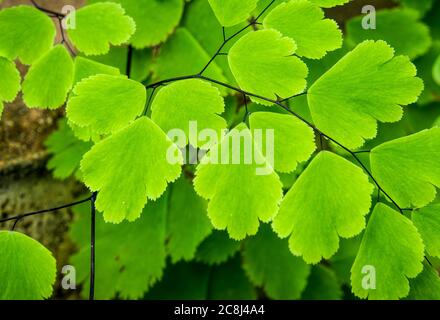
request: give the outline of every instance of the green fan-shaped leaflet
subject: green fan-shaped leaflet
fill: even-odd
[[[164,42],[178,24],[183,12],[184,4],[184,0],[111,0],[120,4],[126,11],[129,16],[133,18],[136,24],[136,31],[129,41],[136,48],[144,48],[148,46],[155,46],[162,42]],[[103,1],[101,0],[88,1],[92,3]]]
[[[43,108],[54,109],[63,105],[72,86],[73,78],[73,62],[67,49],[61,45],[57,45],[33,64],[26,75],[22,85],[23,99],[27,106],[33,108]]]
[[[251,280],[256,286],[264,288],[267,295],[273,299],[298,299],[305,288],[307,283],[307,279],[310,273],[310,266],[305,263],[302,259],[292,255],[289,250],[287,241],[278,238],[273,232],[268,225],[264,225],[260,229],[256,236],[250,238],[245,241],[243,256],[243,267]]]
[[[54,24],[46,14],[30,6],[19,6],[0,10],[0,30],[2,30],[0,34],[0,55],[14,61],[17,57],[23,64],[31,64],[39,58],[45,53],[50,50],[54,42],[56,33]]]
[[[282,185],[278,177],[256,146],[250,131],[243,123],[227,134],[219,144],[212,148],[202,160],[202,163],[198,166],[194,182],[196,193],[209,200],[208,209],[208,216],[216,229],[227,230],[231,238],[240,240],[249,235],[253,235],[257,233],[259,225],[259,221],[268,222],[275,216],[278,210],[278,205],[282,197]]]
[[[74,86],[82,80],[95,75],[101,74],[105,74],[117,76],[120,74],[119,69],[82,57],[78,56],[74,62],[74,80],[73,82]],[[99,133],[94,132],[94,128],[91,126],[81,126],[77,125],[71,121],[68,121],[69,126],[71,127],[73,131],[75,136],[79,139],[85,141],[99,141],[100,135]]]
[[[414,279],[410,279],[410,292],[407,299],[416,300],[440,300],[440,279],[438,271],[433,268],[425,263],[424,262],[424,267],[422,272]]]
[[[146,89],[141,83],[128,79],[124,76],[100,75],[96,75],[83,80],[74,87],[73,94],[69,99],[67,105],[67,114],[69,121],[81,127],[89,127],[96,133],[109,133],[114,132],[124,127],[142,113],[146,102]]]
[[[79,168],[80,161],[85,153],[92,147],[92,143],[79,140],[74,134],[72,130],[68,125],[66,120],[65,119],[58,121],[58,130],[51,134],[45,142],[45,145],[48,151],[53,155],[47,164],[47,168],[53,171],[53,176],[60,179],[66,179],[76,172]]]
[[[199,245],[212,231],[212,226],[206,214],[207,205],[206,201],[198,196],[195,192],[191,183],[182,177],[173,184],[170,188],[170,201],[168,207],[167,230],[167,246],[168,252],[172,259],[173,263],[183,259],[188,261],[193,259],[196,253],[196,250]]]
[[[403,113],[401,105],[407,105],[416,101],[423,88],[423,81],[416,77],[416,68],[407,57],[401,56],[394,57],[393,50],[383,41],[365,41],[359,45],[345,56],[320,78],[315,82],[308,92],[308,100],[312,117],[318,128],[322,131],[350,148],[356,148],[361,146],[365,139],[370,139],[376,136],[377,126],[377,121],[384,122],[395,122],[401,119]]]
[[[296,43],[298,47],[295,53],[299,56],[316,59],[322,58],[327,52],[335,50],[342,46],[342,34],[336,22],[330,19],[324,19],[324,11],[317,6],[306,0],[294,0],[280,4],[265,17],[263,24],[265,28],[272,28],[278,30],[285,36],[292,38]]]
[[[0,78],[0,119],[2,114],[3,108],[3,102],[12,102],[16,97],[20,89],[21,76],[14,63],[8,59],[0,57],[0,74],[2,75]]]
[[[179,129],[185,133],[186,139],[179,139],[176,143],[180,148],[185,147],[189,142],[192,146],[207,149],[212,145],[204,141],[199,141],[198,135],[204,130],[210,129],[214,131],[218,137],[221,137],[222,132],[227,126],[225,119],[220,116],[224,111],[224,101],[218,89],[207,82],[197,79],[188,79],[190,80],[179,81],[162,88],[158,93],[153,101],[151,118],[157,124],[166,132],[175,129]],[[194,127],[194,131],[190,129],[191,122]]]
[[[371,168],[376,179],[392,198],[403,208],[408,208],[413,206],[417,208],[422,207],[434,200],[436,193],[436,187],[440,187],[440,168],[439,164],[440,154],[440,128],[437,127],[408,136],[387,142],[373,149],[370,154]]]
[[[79,56],[75,58],[74,65],[74,82],[73,80],[74,85],[86,78],[99,74],[105,74],[112,75],[116,76],[120,74],[119,69]]]
[[[262,144],[260,148],[267,157],[267,140],[266,136],[267,130],[273,130],[274,136],[273,146],[274,152],[274,169],[280,172],[291,172],[295,170],[300,163],[308,160],[316,149],[314,131],[308,126],[294,116],[267,112],[255,112],[250,115],[249,122],[252,130],[258,129],[262,130]]]
[[[433,69],[433,77],[437,84],[440,85],[440,55],[439,55],[434,64]]]
[[[200,72],[210,59],[210,54],[208,54],[200,44],[186,28],[178,28],[171,38],[161,47],[161,51],[154,66],[153,71],[155,80],[161,80],[168,79],[173,77],[186,76]],[[214,61],[206,70],[203,75],[223,82],[227,81],[222,72],[222,71]],[[221,86],[220,90],[223,94],[226,90]]]
[[[353,0],[308,0],[311,2],[321,7],[329,8],[341,5],[343,5]]]
[[[356,17],[350,20],[347,24],[347,37],[349,42],[354,45],[365,40],[384,40],[395,49],[396,55],[407,55],[413,59],[426,53],[429,49],[431,45],[431,39],[429,29],[427,25],[419,21],[418,13],[413,10],[396,8],[398,9],[384,10],[378,11],[376,16],[377,22],[376,29],[364,29],[362,23],[363,16]]]
[[[214,230],[200,245],[197,249],[196,255],[195,257],[196,261],[202,262],[209,265],[220,264],[226,261],[233,256],[239,251],[241,242],[230,239],[227,232]]]
[[[280,237],[286,237],[290,235],[289,246],[293,254],[300,256],[308,263],[317,263],[323,258],[328,259],[336,253],[339,246],[339,237],[350,238],[360,233],[365,227],[365,215],[369,212],[373,187],[369,182],[367,177],[361,169],[342,157],[326,151],[318,154],[298,179],[291,190],[287,194],[281,204],[279,212],[273,223],[273,227]]]
[[[142,117],[123,129],[95,145],[84,157],[81,163],[84,183],[93,191],[99,191],[95,207],[104,214],[104,219],[108,222],[118,223],[126,219],[132,222],[138,218],[148,198],[154,200],[160,197],[166,189],[168,183],[173,181],[180,176],[182,159],[180,152],[159,127],[148,118]],[[177,160],[177,163],[171,163],[168,158],[169,153],[173,155],[173,160]]]
[[[0,261],[0,300],[38,300],[48,298],[52,295],[53,287],[56,277],[56,262],[51,253],[41,244],[35,240],[21,233],[6,231],[0,231],[0,246],[1,250]]]
[[[132,18],[126,15],[124,10],[119,4],[113,3],[98,3],[85,6],[75,12],[76,16],[76,26],[67,30],[70,39],[77,49],[87,55],[98,55],[107,53],[110,48],[110,44],[116,46],[126,43],[134,33],[136,28],[135,23]]]
[[[412,220],[421,235],[425,245],[426,252],[431,256],[435,256],[440,258],[440,203],[435,203],[428,206],[412,213]]]
[[[227,27],[233,26],[238,24],[246,20],[250,15],[252,11],[256,8],[258,0],[208,0],[211,7],[222,26]]]
[[[333,270],[323,265],[317,265],[312,267],[311,273],[308,279],[308,283],[305,289],[301,298],[304,300],[340,300],[343,296],[343,292],[338,278]]]
[[[124,299],[137,299],[142,298],[144,293],[161,278],[166,264],[166,216],[168,199],[167,192],[158,200],[147,204],[143,210],[141,218],[134,222],[124,222],[118,225],[105,222],[100,213],[96,215],[96,238],[95,293],[96,299],[111,299],[116,297]],[[74,208],[75,220],[71,227],[70,235],[78,247],[79,251],[71,257],[71,265],[75,267],[77,274],[77,281],[83,283],[82,295],[88,298],[90,263],[90,204],[84,204]]]
[[[306,78],[308,71],[307,66],[298,58],[292,55],[296,52],[296,44],[291,38],[283,37],[277,30],[261,30],[254,32],[248,33],[236,42],[229,52],[228,59],[231,70],[241,88],[245,91],[275,100],[279,97],[286,98],[302,92],[306,86]],[[266,105],[273,105],[270,102],[250,97],[254,101]]]
[[[364,234],[360,248],[351,270],[351,280],[352,290],[355,295],[361,298],[378,299],[396,299],[406,297],[410,290],[408,278],[415,278],[423,269],[424,248],[422,240],[417,230],[409,219],[383,204],[378,202],[371,216],[366,230]],[[372,276],[372,270],[374,270],[374,274],[373,278],[367,278]]]

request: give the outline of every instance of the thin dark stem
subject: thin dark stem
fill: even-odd
[[[90,252],[90,287],[89,300],[94,300],[95,292],[95,239],[96,233],[95,235],[96,229],[96,210],[95,203],[97,194],[96,192],[92,194],[91,201],[91,228],[90,233],[91,231]]]
[[[148,112],[149,109],[154,95],[157,88],[158,87],[153,87],[153,89],[151,93],[151,94],[148,99],[147,104],[143,113],[143,116],[145,116]]]
[[[360,159],[355,152],[351,151],[350,149],[331,137],[324,133],[319,129],[312,123],[292,110],[286,105],[279,101],[275,100],[256,94],[245,91],[239,88],[223,82],[198,74],[194,75],[184,76],[167,79],[147,86],[147,88],[152,88],[157,87],[172,82],[189,79],[201,79],[225,87],[242,94],[247,96],[252,97],[266,101],[276,105],[280,107],[306,124],[316,132],[340,147],[351,155],[355,160],[369,176],[380,191],[395,205],[398,210],[402,213],[402,209],[381,186],[370,171],[364,164]],[[296,96],[304,94],[302,93]]]
[[[72,48],[69,44],[67,40],[65,35],[64,30],[62,23],[63,18],[61,17],[56,17],[58,18],[59,26],[61,34],[62,39],[61,43],[65,45],[71,54],[71,55],[75,57],[76,55],[75,51]]]
[[[27,217],[43,214],[53,212],[59,210],[64,209],[75,206],[80,204],[85,203],[91,200],[91,196],[89,198],[79,201],[71,203],[57,207],[54,208],[37,211],[22,214],[2,219],[0,219],[0,223],[8,222],[9,221],[20,220]]]
[[[48,9],[45,8],[37,4],[35,0],[30,0],[34,7],[41,11],[53,16],[65,18],[65,14]]]
[[[275,1],[276,0],[272,0],[263,10],[256,18],[256,19],[230,36],[226,38],[225,29],[223,26],[223,42],[219,47],[215,53],[210,59],[208,62],[198,74],[201,75],[203,74],[215,59],[220,53],[227,43],[233,39],[247,29],[252,26],[256,24],[258,19],[270,8]]]
[[[127,57],[126,68],[126,74],[130,79],[131,73],[132,64],[133,52],[133,48],[130,44],[128,47]]]
[[[242,122],[245,123],[246,123],[250,115],[249,109],[248,108],[247,97],[244,93],[243,95],[245,110],[245,114]]]
[[[359,151],[355,151],[352,153],[359,154],[365,153],[369,153],[372,151],[370,150],[363,150]]]

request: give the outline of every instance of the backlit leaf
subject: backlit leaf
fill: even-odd
[[[126,15],[124,10],[119,4],[113,3],[97,3],[82,7],[75,12],[76,16],[76,26],[67,30],[70,39],[77,49],[87,55],[98,55],[107,53],[110,48],[110,44],[117,46],[127,42],[134,33],[136,28],[135,23],[132,18]]]
[[[317,6],[306,0],[295,1],[295,0],[280,4],[267,15],[263,23],[265,28],[272,28],[278,30],[285,36],[292,38],[296,43],[298,47],[296,51],[296,55],[316,59],[321,58],[329,51],[336,50],[342,46],[342,34],[336,22],[330,19],[324,19],[324,11]]]
[[[380,299],[396,299],[406,297],[410,290],[408,278],[414,278],[422,271],[423,267],[424,249],[422,240],[417,230],[409,219],[383,204],[378,203],[375,208],[371,216],[366,230],[364,234],[360,248],[351,271],[351,280],[352,290],[359,298]]]
[[[251,132],[242,123],[225,136],[220,144],[211,149],[207,155],[202,159],[202,163],[198,166],[194,183],[196,192],[203,197],[209,200],[208,209],[208,216],[216,229],[227,230],[231,238],[240,240],[249,235],[253,235],[257,233],[259,225],[259,221],[268,222],[276,215],[282,195],[282,186],[279,178],[255,146]],[[255,151],[249,153],[249,148]]]
[[[69,99],[67,106],[67,115],[69,120],[75,124],[82,127],[91,127],[95,133],[109,133],[114,132],[124,127],[143,112],[146,102],[146,90],[144,86],[137,82],[126,78],[122,76],[102,75],[96,75],[83,80],[74,87],[73,94]]]
[[[73,62],[66,48],[61,45],[57,45],[32,65],[27,74],[22,84],[23,96],[23,100],[28,107],[35,108],[43,108],[54,109],[63,105],[71,88],[73,80]]]
[[[186,140],[175,142],[180,147],[184,147],[189,143],[195,147],[209,148],[210,144],[203,141],[198,141],[198,135],[203,130],[213,130],[220,138],[222,130],[226,129],[227,125],[225,119],[220,116],[224,110],[224,101],[218,89],[207,82],[197,79],[191,79],[183,81],[179,81],[162,88],[158,93],[153,101],[151,118],[157,124],[167,133],[174,129],[178,129],[182,130],[187,138]],[[191,123],[196,128],[190,129]]]
[[[269,145],[267,143],[267,130],[273,130],[274,138],[272,147],[274,152],[274,169],[280,172],[291,172],[295,170],[299,163],[306,161],[310,158],[316,147],[314,140],[314,131],[308,126],[294,116],[265,112],[254,112],[249,118],[249,122],[252,130],[258,129],[263,130],[262,135],[262,145],[259,149],[263,150],[263,155],[267,155]]]
[[[436,193],[436,187],[440,187],[440,168],[439,164],[440,154],[440,128],[434,128],[429,130],[425,130],[415,134],[387,142],[373,149],[370,154],[371,168],[373,173],[378,181],[391,197],[403,208],[415,207],[417,208],[422,207],[434,200]]]
[[[412,213],[412,220],[414,224],[417,228],[422,238],[425,245],[426,252],[431,256],[435,256],[440,258],[440,203],[435,203],[428,206]]]
[[[41,244],[35,240],[21,233],[9,231],[0,231],[0,246],[1,250],[0,259],[0,300],[39,300],[48,298],[52,295],[53,287],[56,277],[56,262],[51,253]]]
[[[172,143],[158,126],[146,117],[142,117],[130,125],[95,145],[84,157],[81,163],[81,169],[85,184],[93,191],[99,191],[96,203],[97,209],[103,212],[106,222],[120,223],[125,219],[133,221],[140,217],[142,209],[147,202],[147,198],[154,200],[160,197],[166,189],[168,183],[173,181],[180,176],[182,159],[180,152]],[[168,161],[167,153],[173,154],[178,162],[173,164]]]
[[[44,13],[30,6],[19,6],[0,10],[0,15],[0,42],[0,55],[11,60],[19,59],[23,64],[31,64],[51,49],[56,36],[55,26],[49,17]]]
[[[365,227],[365,215],[369,212],[373,187],[369,182],[367,177],[360,168],[341,157],[329,152],[320,152],[312,161],[296,182],[291,190],[287,193],[273,222],[273,227],[280,237],[286,237],[290,235],[289,246],[293,254],[300,256],[308,263],[318,263],[322,258],[327,259],[335,254],[339,246],[339,237],[350,238],[360,233]]]
[[[8,59],[0,57],[0,74],[2,75],[0,78],[0,119],[2,114],[3,108],[3,102],[12,102],[16,97],[20,89],[21,84],[21,76],[14,63]]]
[[[252,11],[256,8],[258,0],[208,0],[208,1],[221,25],[226,27],[233,26],[237,24],[246,20],[250,15]]]
[[[377,131],[377,121],[384,122],[395,122],[401,119],[403,112],[401,106],[415,102],[423,87],[422,79],[416,78],[416,69],[407,57],[401,56],[394,57],[393,49],[383,41],[365,41],[352,50],[318,80],[313,85],[308,92],[308,100],[312,117],[318,128],[347,147],[352,148],[360,147],[366,139],[375,138]]]
[[[294,41],[287,37],[282,37],[281,33],[275,30],[262,30],[254,32],[248,33],[236,42],[229,52],[228,57],[231,70],[241,88],[245,91],[275,100],[279,97],[286,98],[302,92],[306,86],[307,66],[298,58],[293,56],[297,47]],[[250,97],[254,101],[266,105],[271,105],[272,103],[259,99]]]

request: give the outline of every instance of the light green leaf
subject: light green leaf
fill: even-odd
[[[387,142],[373,149],[370,154],[371,168],[373,173],[377,180],[390,196],[403,208],[408,208],[413,206],[417,208],[422,207],[434,200],[436,193],[436,187],[440,187],[440,168],[439,164],[440,154],[440,128],[434,128],[429,130],[425,130],[415,134]]]
[[[371,204],[371,195],[374,189],[361,169],[342,157],[329,152],[320,152],[312,161],[296,182],[293,187],[287,194],[281,204],[278,215],[274,218],[273,227],[280,237],[286,237],[290,235],[289,246],[293,254],[300,256],[308,263],[318,263],[322,258],[328,259],[337,252],[339,245],[339,237],[350,238],[360,233],[365,227],[365,216],[369,211]]]
[[[136,24],[136,31],[130,40],[130,43],[136,48],[144,48],[148,46],[154,46],[164,42],[178,24],[183,13],[184,5],[184,0],[179,0],[112,0],[115,2],[120,3],[129,16],[133,18]],[[92,2],[98,2],[102,0],[95,0]]]
[[[209,200],[208,215],[216,229],[227,230],[231,238],[240,240],[249,235],[253,235],[257,233],[259,225],[259,221],[268,222],[275,216],[278,210],[278,205],[282,197],[282,185],[279,178],[270,165],[255,146],[252,135],[245,125],[241,124],[227,134],[219,144],[212,148],[202,160],[202,163],[198,166],[194,183],[196,192],[203,197]]]
[[[299,56],[316,59],[322,58],[327,52],[335,50],[342,46],[342,34],[336,22],[330,19],[324,19],[324,12],[321,8],[306,0],[284,2],[271,11],[266,17],[263,22],[264,28],[272,28],[278,30],[285,36],[292,38],[296,43],[298,47],[296,53]]]
[[[11,60],[19,59],[23,64],[31,64],[52,48],[56,33],[54,24],[46,14],[30,6],[17,6],[9,8],[0,11],[0,30],[3,30],[0,34],[0,55]]]
[[[254,32],[248,33],[236,42],[229,52],[228,59],[231,70],[241,88],[245,91],[275,100],[279,97],[282,98],[287,98],[302,92],[306,86],[307,66],[298,58],[293,56],[297,47],[294,41],[290,38],[284,37],[276,30],[262,30]],[[272,105],[272,103],[260,99],[250,98],[254,101],[266,105]]]
[[[67,30],[70,39],[77,49],[87,55],[98,55],[107,53],[110,48],[110,44],[117,46],[127,42],[134,33],[136,28],[135,23],[131,17],[125,15],[125,11],[119,4],[113,3],[97,3],[85,6],[76,11],[76,26]]]
[[[308,126],[294,116],[267,112],[255,112],[250,115],[249,122],[252,130],[258,129],[263,130],[262,135],[262,143],[259,147],[267,159],[268,148],[273,148],[274,162],[274,169],[280,172],[291,172],[295,170],[300,163],[308,160],[316,149],[314,131]],[[268,130],[273,130],[274,141],[272,146],[268,144],[267,138]]]
[[[401,119],[403,112],[401,106],[415,102],[423,89],[423,81],[416,77],[416,69],[407,57],[401,56],[394,57],[393,50],[383,41],[365,41],[352,50],[318,80],[314,84],[308,91],[308,100],[312,116],[315,123],[320,130],[342,143],[349,148],[356,148],[361,146],[365,139],[370,139],[376,137],[377,121],[386,122],[395,122]]]
[[[83,80],[74,87],[73,94],[69,99],[67,106],[67,115],[69,120],[75,124],[82,127],[90,127],[96,133],[109,133],[114,132],[124,127],[142,113],[145,107],[146,101],[146,89],[141,83],[128,79],[123,76],[101,75],[96,75]]]
[[[435,203],[428,206],[412,213],[412,220],[421,235],[425,245],[426,252],[431,256],[435,256],[440,258],[440,203]]]
[[[343,5],[353,0],[308,0],[311,2],[321,7],[328,8],[334,7],[336,6]]]
[[[0,231],[0,246],[1,250],[0,261],[0,300],[37,300],[49,298],[52,294],[56,276],[56,262],[51,253],[41,244],[35,240],[21,233],[6,231]]]
[[[333,270],[325,266],[321,265],[313,266],[310,276],[308,280],[308,284],[302,296],[302,300],[339,300],[343,297],[343,293],[337,278]]]
[[[199,261],[210,265],[223,263],[233,256],[240,248],[240,242],[229,238],[228,233],[221,231],[213,231],[213,233],[204,240],[199,246],[195,257],[196,261]]]
[[[74,85],[86,78],[90,77],[94,75],[103,74],[113,75],[116,76],[120,74],[119,69],[82,57],[75,57],[74,66],[74,79],[73,83]]]
[[[67,125],[67,121],[64,119],[59,121],[58,126],[58,130],[51,134],[45,142],[47,149],[52,156],[48,162],[46,167],[50,170],[53,170],[53,176],[60,179],[66,179],[76,172],[79,168],[80,161],[85,153],[92,147],[92,143],[79,140],[75,136],[71,128]]]
[[[378,22],[375,30],[363,28],[362,22],[363,16],[356,17],[348,21],[347,26],[347,34],[348,40],[351,44],[355,45],[365,40],[384,40],[395,49],[396,55],[407,55],[412,59],[425,54],[429,49],[431,45],[431,39],[428,26],[420,21],[418,12],[413,10],[396,8],[398,9],[384,10],[378,11],[376,17]]]
[[[383,204],[378,203],[375,208],[371,216],[366,230],[364,234],[358,254],[351,270],[351,280],[352,290],[359,298],[380,299],[386,299],[388,300],[402,298],[407,296],[410,288],[408,278],[415,278],[423,269],[424,248],[422,240],[417,230],[409,219]],[[375,289],[365,289],[365,284],[374,285]],[[374,279],[368,278],[375,275]]]
[[[35,108],[41,108],[56,109],[65,103],[68,93],[72,87],[73,77],[73,62],[66,48],[61,45],[57,45],[32,65],[27,74],[22,84],[23,100],[28,107]]]
[[[198,196],[195,192],[191,183],[182,177],[171,186],[171,191],[170,202],[168,208],[167,231],[167,245],[168,251],[174,263],[182,259],[189,261],[194,258],[198,245],[212,232],[212,227],[206,213],[207,205],[206,201]]]
[[[96,221],[96,279],[95,294],[97,299],[109,299],[113,298],[134,299],[142,298],[145,292],[162,277],[166,262],[166,252],[165,248],[166,234],[166,216],[168,197],[166,193],[162,198],[155,202],[149,202],[143,210],[142,217],[135,222],[124,222],[118,225],[105,223],[101,214],[97,214]],[[70,235],[79,248],[79,252],[72,256],[71,263],[76,269],[78,281],[83,283],[83,296],[88,296],[89,285],[90,257],[90,204],[85,204],[75,208],[75,220],[70,231]]]
[[[178,178],[181,172],[180,166],[183,161],[179,150],[172,143],[158,126],[146,117],[142,117],[130,125],[95,145],[84,157],[81,163],[81,169],[85,183],[92,191],[100,191],[97,198],[96,205],[97,209],[103,212],[105,221],[117,223],[125,219],[133,221],[140,217],[142,209],[146,203],[148,198],[154,200],[160,197],[166,189],[168,183]],[[176,162],[172,164],[168,158],[169,153],[173,155]]]
[[[256,8],[258,0],[208,0],[211,7],[222,26],[228,27],[236,25],[246,20],[250,15],[252,11]]]
[[[440,55],[439,55],[434,64],[433,71],[433,77],[437,84],[440,85]]]
[[[440,279],[438,271],[429,266],[425,262],[423,270],[415,279],[410,279],[410,292],[407,299],[418,300],[440,300]]]
[[[156,96],[152,105],[152,113],[151,118],[157,124],[166,132],[177,129],[183,130],[187,138],[183,141],[177,141],[176,144],[183,149],[189,142],[192,146],[207,149],[213,144],[203,141],[199,141],[199,133],[203,130],[213,130],[220,138],[223,130],[227,127],[226,120],[220,116],[224,111],[225,103],[218,89],[207,82],[197,79],[191,79],[173,83],[161,89]],[[193,130],[189,129],[192,125],[197,127]]]
[[[268,225],[263,225],[255,236],[246,240],[243,253],[243,267],[251,280],[256,286],[264,288],[269,298],[276,299],[298,299],[305,288],[307,283],[307,279],[310,273],[310,267],[303,260],[292,255],[289,250],[287,241],[279,239],[273,232]]]
[[[17,95],[20,90],[21,84],[20,85],[21,80],[21,76],[14,63],[8,59],[0,57],[0,73],[3,77],[0,77],[0,119],[2,114],[3,108],[3,102],[11,102],[15,99]]]

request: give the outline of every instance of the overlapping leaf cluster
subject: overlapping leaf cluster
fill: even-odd
[[[263,288],[266,296],[275,299],[340,299],[346,296],[374,299],[439,299],[440,280],[430,261],[440,257],[440,210],[436,188],[440,188],[440,128],[428,119],[440,114],[438,100],[440,77],[440,30],[428,26],[439,9],[438,0],[414,7],[412,1],[400,1],[402,6],[377,12],[378,28],[374,31],[361,29],[361,16],[348,20],[346,42],[336,21],[326,17],[324,9],[345,4],[351,0],[227,0],[194,0],[185,4],[183,0],[114,0],[92,2],[77,11],[77,27],[66,32],[79,54],[73,59],[64,45],[53,45],[55,30],[48,16],[34,8],[23,6],[0,10],[0,47],[0,71],[6,76],[0,79],[0,104],[12,101],[22,88],[24,102],[31,108],[57,108],[66,104],[66,118],[46,143],[53,156],[48,165],[58,179],[74,175],[97,195],[97,248],[96,293],[99,298],[189,298],[198,299],[257,298],[255,287]],[[8,281],[7,291],[0,292],[0,298],[48,298],[53,280],[53,257],[23,235],[0,233],[1,248],[12,262],[0,261],[0,281]],[[89,268],[88,207],[76,207],[76,218],[70,233],[80,250],[71,258],[86,291]],[[25,292],[17,290],[21,280],[33,277],[16,256],[29,251],[29,258],[44,271]],[[212,129],[221,138],[214,143],[204,141],[189,129],[194,120],[200,129]],[[257,129],[274,130],[274,158],[269,158],[266,142],[257,140]],[[230,141],[241,139],[251,141],[253,160],[244,162],[244,147],[234,148]],[[375,267],[375,288],[365,287],[365,266]],[[31,65],[22,83],[14,63],[15,59]],[[192,150],[204,151],[199,165],[187,164]],[[166,134],[177,128],[185,132],[187,139],[175,141]],[[241,161],[231,164],[208,161],[222,155]],[[24,29],[20,21],[31,20],[36,28]],[[343,285],[352,289],[343,293]]]

